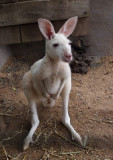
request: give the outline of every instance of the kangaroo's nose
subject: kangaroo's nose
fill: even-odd
[[[66,59],[67,58],[71,58],[72,56],[72,54],[65,54]]]

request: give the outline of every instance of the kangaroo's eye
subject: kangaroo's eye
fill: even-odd
[[[58,47],[59,45],[60,44],[56,43],[52,45],[55,47]]]
[[[72,46],[72,42],[68,42],[70,43],[68,44]]]

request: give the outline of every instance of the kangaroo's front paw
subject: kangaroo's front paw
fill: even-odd
[[[28,148],[30,143],[33,142],[31,137],[27,137],[24,139],[23,150],[29,149]]]
[[[50,94],[50,98],[54,99],[54,100],[58,99],[59,95],[60,94]]]
[[[46,91],[42,91],[42,94],[43,98],[50,98],[50,94],[47,92]]]
[[[50,94],[50,98],[55,99],[56,99],[56,94]]]

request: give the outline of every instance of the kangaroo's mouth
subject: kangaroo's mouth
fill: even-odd
[[[65,62],[69,63],[72,59],[72,55],[70,56],[64,56],[63,58],[64,62]]]
[[[69,58],[65,58],[64,61],[68,63],[72,60]]]

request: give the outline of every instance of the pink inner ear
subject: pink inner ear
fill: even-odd
[[[53,38],[54,38],[55,34],[54,28],[50,21],[49,21],[45,19],[39,18],[41,19],[38,19],[39,28],[42,33],[46,39],[47,38],[49,40]]]
[[[54,34],[49,27],[48,30],[46,32],[48,38],[50,41],[53,37],[54,39]]]
[[[78,17],[76,16],[77,17],[73,17],[66,21],[64,25],[63,25],[59,31],[59,33],[61,33],[65,35],[67,37],[71,35],[74,30],[76,26]]]

